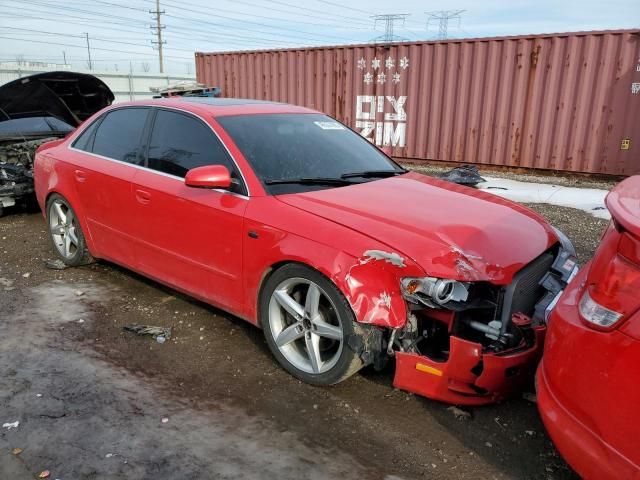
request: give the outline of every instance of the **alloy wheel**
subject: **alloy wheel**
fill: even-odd
[[[341,320],[333,303],[327,294],[313,281],[302,278],[289,278],[280,283],[272,293],[269,304],[269,324],[275,345],[288,362],[301,371],[311,374],[322,374],[332,369],[339,359],[343,349],[344,335]]]
[[[54,200],[50,207],[49,216],[49,226],[53,242],[59,253],[66,259],[72,259],[78,250],[79,241],[77,236],[76,227],[77,229],[76,219],[72,211],[67,204],[60,200]]]

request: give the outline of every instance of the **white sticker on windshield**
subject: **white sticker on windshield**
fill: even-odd
[[[314,123],[321,128],[325,130],[344,130],[344,126],[337,122],[329,122],[315,121]]]

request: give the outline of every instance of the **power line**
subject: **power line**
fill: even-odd
[[[467,10],[443,10],[439,11],[425,12],[428,17],[426,27],[428,31],[429,26],[432,21],[437,21],[439,26],[438,37],[439,39],[443,40],[447,38],[448,25],[450,20],[458,19],[458,27],[460,24],[461,18],[461,14]]]
[[[86,39],[86,34],[79,35],[67,33],[67,34],[62,33],[45,31],[41,30],[25,29],[14,27],[6,27],[0,26],[0,29],[20,30],[21,31],[34,32],[28,34],[49,35],[80,38]],[[126,42],[98,37],[92,36],[91,39],[93,41],[99,41],[111,43],[128,45],[135,46],[142,46],[138,43]],[[170,50],[183,51],[192,53],[193,49],[170,48]],[[21,34],[25,34],[27,33],[12,32],[11,35]]]
[[[321,19],[326,20],[328,16],[330,20],[336,20],[336,17],[325,12],[320,12],[316,10],[311,10],[307,8],[300,7],[299,5],[294,5],[282,2],[272,2],[282,4],[293,9],[287,10],[281,9],[271,6],[266,6],[245,0],[234,0],[234,3],[238,4],[242,4],[268,10],[274,12],[278,12],[285,13],[289,15],[301,16],[316,19]],[[359,24],[362,26],[369,26],[366,21],[352,17],[339,17],[340,20],[349,20],[350,23],[355,24]],[[300,13],[306,11],[312,13]]]
[[[60,16],[60,10],[92,15],[101,19],[101,23],[107,22],[101,18],[117,19],[118,22],[111,21],[110,23],[120,25],[128,26],[132,28],[137,28],[146,29],[147,27],[138,24],[143,21],[104,13],[98,13],[82,9],[66,6],[60,6],[51,4],[41,0],[30,0],[31,4],[55,9],[55,15]],[[252,32],[263,33],[280,41],[284,35],[299,41],[301,39],[300,35],[289,35],[277,34],[247,27],[239,26],[229,26],[199,19],[181,17],[164,13],[164,16],[173,18],[177,20],[194,22],[228,29],[232,28],[235,30],[246,30]],[[255,41],[254,37],[244,36],[237,33],[225,33],[225,37],[244,39]],[[184,31],[192,31],[209,34],[211,32],[185,27],[171,27]],[[70,18],[82,19],[86,20],[95,21],[95,19],[73,15],[66,13],[64,15]],[[313,37],[305,37],[310,40],[321,41],[323,40]],[[43,13],[40,9],[36,13]],[[154,2],[156,0],[144,0]],[[240,21],[237,18],[231,20]]]
[[[3,36],[0,36],[0,38],[10,40],[14,40],[31,43],[47,44],[52,45],[64,46],[78,48],[86,48],[81,45],[61,43],[46,41],[21,39],[19,38]],[[155,54],[147,54],[139,52],[119,50],[102,48],[96,47],[92,47],[93,50],[121,53],[139,55],[151,56],[155,56]],[[164,57],[171,58],[175,58],[184,60],[188,57],[168,56]]]
[[[407,39],[395,35],[394,32],[395,22],[402,22],[402,27],[409,14],[382,14],[371,16],[374,20],[374,30],[378,23],[379,22],[384,22],[385,26],[385,34],[372,39],[371,42],[387,42],[402,41]]]
[[[173,27],[186,33],[181,34],[175,33],[172,34],[187,39],[192,40],[195,38],[203,38],[194,36],[192,32],[206,34],[208,41],[213,36],[222,36],[228,44],[238,44],[238,42],[229,41],[229,38],[236,38],[242,40],[246,39],[251,41],[254,45],[257,43],[253,37],[244,36],[240,35],[227,33],[222,34],[213,34],[208,30],[202,30],[184,27]],[[132,32],[132,29],[140,29],[147,31],[148,27],[126,23],[110,21],[100,19],[100,28],[117,31]],[[86,26],[86,21],[96,21],[96,19],[84,16],[79,16],[66,14],[61,14],[57,12],[56,22],[68,23]],[[31,15],[26,16],[23,14],[18,17],[22,19],[27,18],[43,20],[52,20],[49,18]],[[125,29],[112,27],[104,24],[113,24],[128,27]],[[86,20],[80,23],[72,20],[67,19],[72,18],[76,20]],[[274,42],[268,40],[261,43],[273,44]],[[0,16],[8,16],[4,13],[0,13]],[[37,13],[43,13],[43,10],[38,10]],[[137,31],[133,33],[141,33]]]
[[[241,22],[244,24],[251,24],[273,29],[277,29],[281,32],[286,31],[292,32],[304,35],[306,38],[314,40],[319,40],[319,38],[313,37],[308,37],[308,32],[279,26],[268,25],[268,24],[243,19],[239,19],[216,14],[208,14],[207,17],[215,17],[236,22]],[[178,8],[182,11],[193,12],[201,15],[201,11],[196,10],[165,2],[165,5],[172,6]],[[323,34],[323,37],[329,37],[343,40],[343,37]],[[198,21],[200,20],[187,17],[180,18],[186,20]],[[252,30],[261,33],[264,31],[256,30]],[[216,8],[216,12],[221,10]],[[316,27],[321,25],[315,24]],[[300,38],[297,36],[293,38]],[[250,16],[254,18],[254,15]],[[243,29],[250,30],[245,28]]]

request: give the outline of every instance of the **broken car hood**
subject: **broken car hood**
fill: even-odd
[[[42,73],[21,78],[0,86],[0,121],[10,119],[33,117],[54,117],[74,127],[98,111],[112,103],[114,99],[113,93],[105,83],[93,75],[62,71]]]
[[[388,245],[393,251],[410,258],[424,269],[429,276],[470,281],[488,281],[498,284],[509,284],[515,273],[557,242],[553,229],[537,214],[517,204],[490,194],[431,178],[414,172],[403,175],[356,185],[304,193],[281,195],[276,198],[290,205],[343,225]]]

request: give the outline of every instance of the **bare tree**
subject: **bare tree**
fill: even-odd
[[[149,72],[150,70],[150,64],[147,62],[141,62],[141,67],[144,73],[145,72]]]
[[[24,55],[20,54],[19,54],[15,56],[15,59],[18,66],[24,66],[26,63]]]

